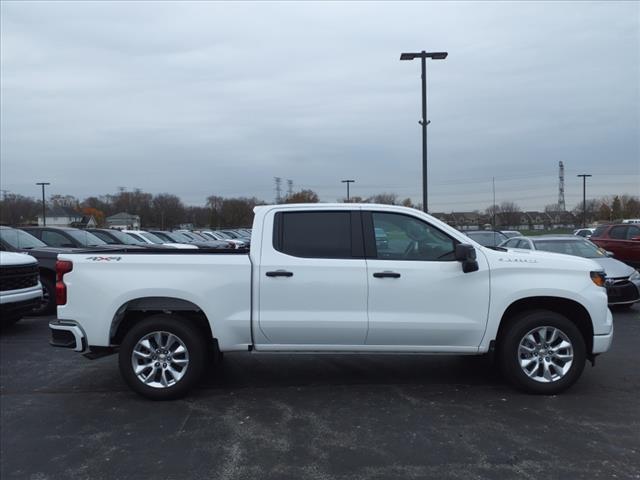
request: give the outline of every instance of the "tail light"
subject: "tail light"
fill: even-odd
[[[64,275],[72,271],[73,265],[71,261],[61,260],[56,260],[56,303],[58,306],[65,305],[67,301],[67,290],[63,280]]]

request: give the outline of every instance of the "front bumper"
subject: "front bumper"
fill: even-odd
[[[75,322],[67,320],[56,320],[49,321],[49,326],[51,333],[51,337],[50,344],[55,347],[70,348],[77,352],[84,352],[87,348],[86,335],[80,326]]]
[[[40,306],[42,295],[42,287],[38,282],[38,285],[24,289],[9,291],[5,291],[0,294],[0,316],[3,318],[19,318],[30,313],[35,309]]]
[[[640,301],[640,280],[616,279],[611,285],[607,285],[606,290],[607,288],[608,304],[611,305],[622,305],[631,304]]]
[[[599,354],[608,351],[612,343],[614,330],[612,320],[612,314],[610,310],[607,310],[607,323],[611,325],[611,329],[608,334],[600,335],[593,335],[593,343],[592,354]]]

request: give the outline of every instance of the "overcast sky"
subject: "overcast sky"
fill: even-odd
[[[173,192],[189,204],[203,204],[207,195],[254,196],[272,202],[275,176],[294,180],[294,189],[313,188],[323,201],[333,201],[345,195],[340,179],[353,178],[352,196],[388,192],[421,201],[420,79],[418,62],[399,62],[401,51],[447,50],[449,58],[428,63],[430,211],[485,209],[492,202],[491,183],[495,175],[497,201],[513,200],[526,209],[539,209],[556,201],[558,160],[565,162],[567,208],[581,201],[582,185],[576,174],[591,173],[587,195],[640,194],[640,2],[581,3],[577,2],[344,3],[66,2],[1,2],[1,185],[4,190],[38,197],[37,180],[53,183],[47,192],[85,196],[114,193],[119,186],[156,193]]]

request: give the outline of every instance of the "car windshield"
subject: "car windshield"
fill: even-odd
[[[118,230],[109,230],[109,234],[116,238],[120,244],[133,245],[139,245],[143,244],[143,242],[128,235]]]
[[[68,230],[64,233],[66,233],[73,238],[83,246],[89,247],[93,246],[106,245],[107,243],[91,233],[83,230]]]
[[[586,241],[568,239],[566,240],[534,240],[534,243],[537,250],[540,250],[577,256],[585,258],[601,258],[606,256],[605,253],[596,246],[590,242]]]
[[[191,240],[187,237],[180,234],[180,232],[172,232],[164,231],[160,233],[169,240],[168,241],[175,243],[191,243]]]
[[[43,247],[47,247],[46,244],[33,236],[21,230],[16,229],[2,228],[0,231],[0,238],[14,249],[27,249]]]
[[[508,238],[500,232],[482,231],[470,232],[465,232],[467,236],[468,236],[480,244],[484,246],[496,246]]]
[[[140,232],[139,234],[150,241],[155,244],[163,244],[166,242],[157,236],[149,232]]]

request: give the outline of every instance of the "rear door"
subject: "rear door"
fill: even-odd
[[[281,346],[277,349],[311,349],[315,346],[321,346],[325,349],[350,345],[364,345],[367,328],[367,274],[362,237],[362,229],[359,211],[342,209],[334,211],[318,210],[295,210],[279,212],[266,217],[264,226],[258,278],[259,291],[258,324],[266,345]]]
[[[424,349],[434,351],[473,351],[480,343],[486,327],[490,293],[488,262],[480,252],[477,256],[479,271],[464,274],[461,263],[454,259],[455,246],[459,242],[420,218],[395,212],[363,211],[364,235],[368,269],[369,292],[368,305],[369,329],[366,344]],[[376,243],[374,229],[383,229],[388,240],[387,246]]]

